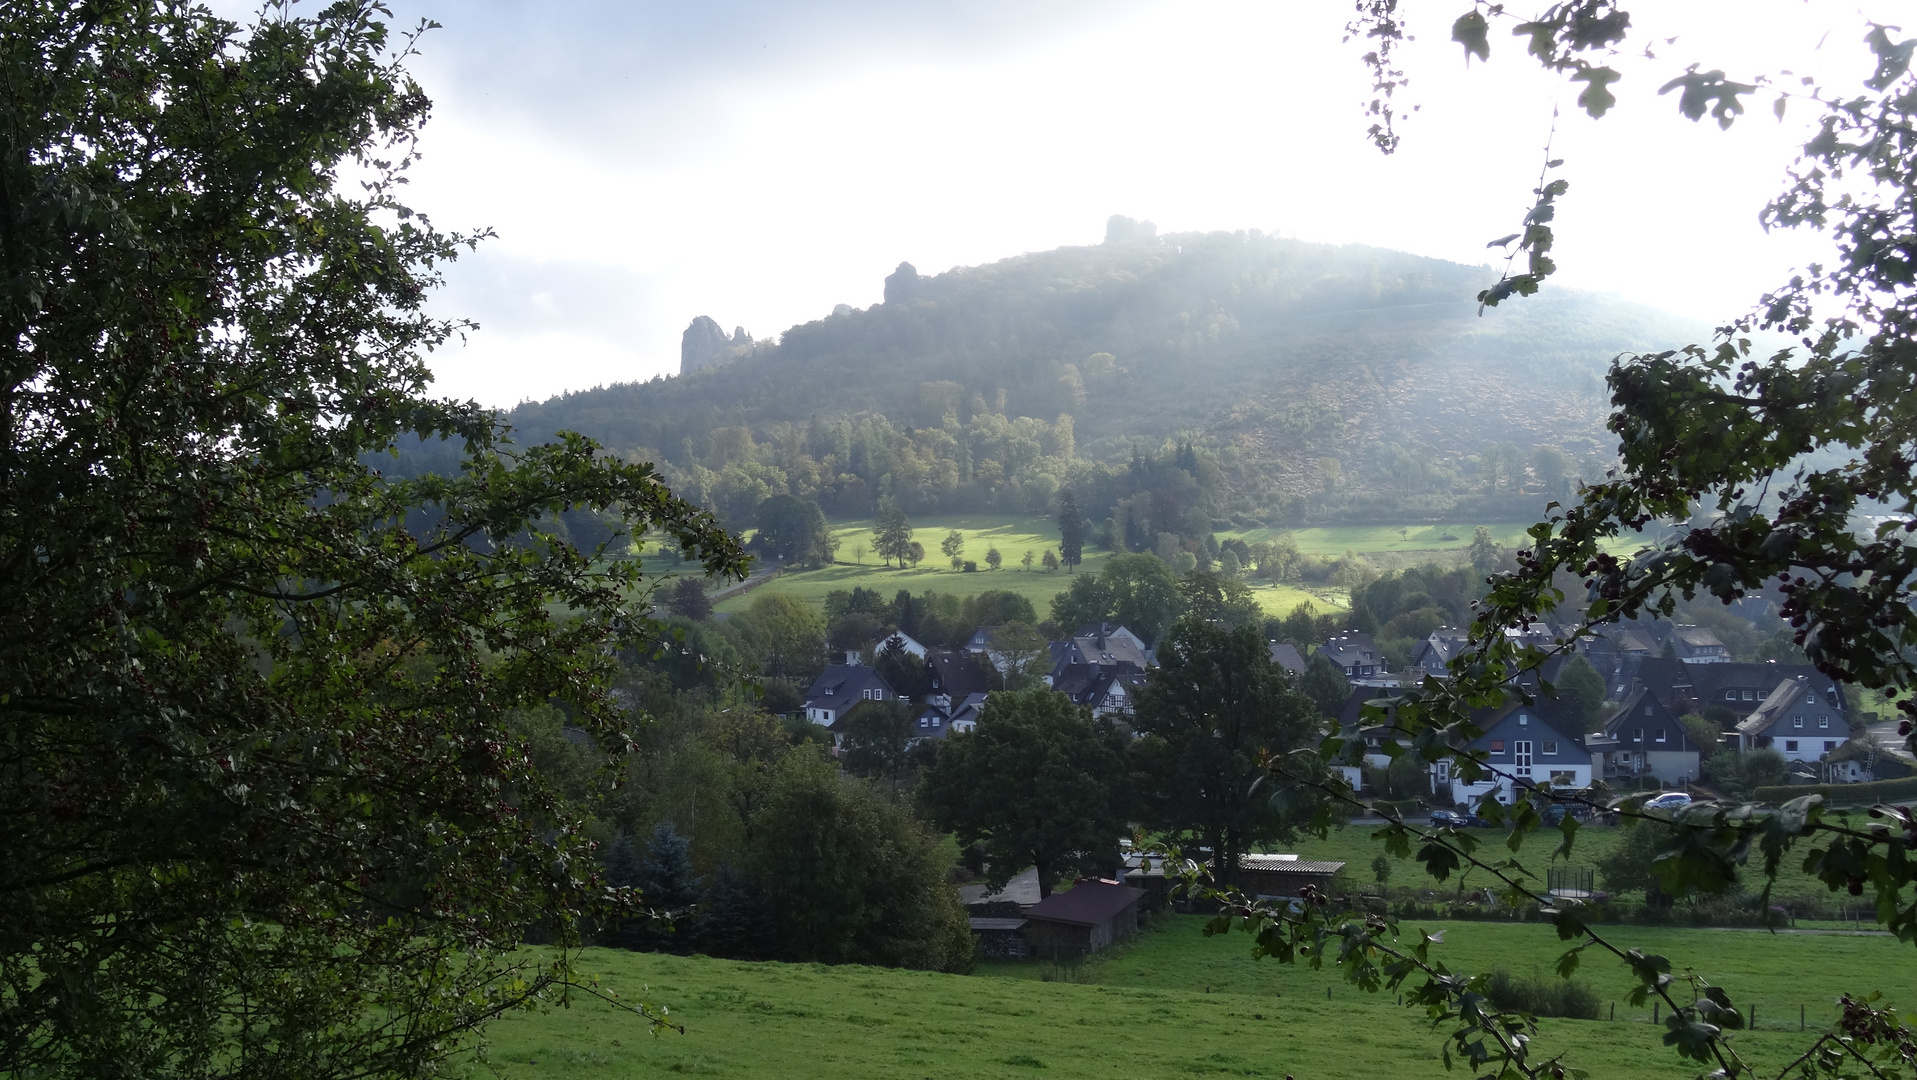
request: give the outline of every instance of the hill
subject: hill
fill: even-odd
[[[758,499],[782,491],[816,498],[835,518],[863,518],[886,495],[912,513],[1044,512],[1061,486],[1076,489],[1087,517],[1126,530],[1132,547],[1150,547],[1155,534],[1192,535],[1198,516],[1235,528],[1458,518],[1513,520],[1531,516],[1573,476],[1595,474],[1611,461],[1602,374],[1617,351],[1665,347],[1697,338],[1701,329],[1638,305],[1560,290],[1479,315],[1472,298],[1493,271],[1375,248],[1313,244],[1250,232],[1156,235],[1117,218],[1105,244],[1029,254],[925,277],[906,264],[886,281],[886,300],[863,311],[845,307],[766,342],[725,336],[703,315],[687,333],[687,374],[569,394],[513,410],[511,422],[530,437],[568,428],[595,437],[617,452],[660,462],[671,480],[744,528]]]

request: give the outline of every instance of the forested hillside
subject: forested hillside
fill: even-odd
[[[1076,489],[1085,516],[1148,538],[1201,516],[1239,526],[1534,515],[1549,495],[1609,464],[1613,443],[1604,431],[1603,370],[1616,351],[1667,346],[1697,337],[1697,329],[1646,308],[1563,290],[1480,316],[1472,299],[1493,271],[1367,247],[1317,245],[1250,232],[1152,236],[1149,228],[1115,218],[1105,244],[1036,253],[922,278],[908,265],[887,279],[885,302],[790,328],[775,342],[746,343],[691,375],[606,387],[519,406],[510,420],[528,438],[567,428],[598,438],[617,453],[660,462],[676,489],[698,498],[741,528],[768,494],[814,498],[834,517],[864,517],[887,495],[908,512],[1044,511],[1063,486]]]

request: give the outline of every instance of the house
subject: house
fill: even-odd
[[[848,710],[862,701],[894,701],[900,697],[875,669],[861,665],[831,665],[816,679],[806,693],[805,712],[807,720],[829,728]]]
[[[1322,893],[1328,891],[1332,879],[1346,864],[1341,861],[1304,860],[1293,854],[1244,854],[1239,857],[1238,874],[1234,884],[1247,894],[1257,897],[1292,898],[1301,896],[1304,887],[1309,886]]]
[[[1469,645],[1468,631],[1453,627],[1442,627],[1434,631],[1413,650],[1410,661],[1411,665],[1424,675],[1442,678],[1448,675],[1448,663]]]
[[[1677,657],[1681,660],[1690,663],[1708,663],[1729,662],[1731,658],[1728,648],[1713,631],[1703,627],[1679,624],[1673,635]]]
[[[949,710],[948,733],[968,732],[975,729],[981,712],[987,699],[987,693],[974,693],[968,695]]]
[[[1816,698],[1839,715],[1848,716],[1847,704],[1840,685],[1808,665],[1785,665],[1774,663],[1719,662],[1686,665],[1698,711],[1713,705],[1723,705],[1744,718],[1755,712],[1784,679],[1804,683],[1808,696]],[[1847,722],[1836,727],[1840,733],[1849,727]]]
[[[1102,637],[1117,641],[1124,648],[1148,655],[1150,651],[1145,641],[1139,636],[1121,624],[1113,622],[1086,623],[1074,631],[1072,637],[1076,639],[1081,638]]]
[[[1089,707],[1095,716],[1130,715],[1133,691],[1146,680],[1144,672],[1128,662],[1110,665],[1070,664],[1052,676],[1051,689],[1067,696],[1073,703]]]
[[[1477,712],[1472,723],[1485,733],[1469,743],[1465,749],[1480,752],[1488,775],[1469,783],[1457,776],[1452,758],[1440,761],[1433,766],[1433,792],[1448,796],[1453,803],[1472,806],[1489,795],[1510,804],[1517,789],[1541,785],[1582,790],[1592,783],[1596,768],[1591,751],[1584,746],[1579,730],[1564,721],[1561,710],[1548,701],[1528,705],[1519,702]]]
[[[1057,892],[1024,910],[1026,921],[1023,932],[1035,955],[1050,958],[1082,955],[1108,947],[1123,935],[1136,929],[1140,902],[1145,894],[1142,889],[1100,880],[1081,880],[1067,891]]]
[[[1140,673],[1150,667],[1153,659],[1140,638],[1122,626],[1115,624],[1092,624],[1066,640],[1051,642],[1051,670],[1054,688],[1062,670],[1073,665],[1105,666],[1128,665]]]
[[[1777,750],[1788,762],[1818,762],[1849,739],[1849,727],[1842,710],[1833,705],[1829,697],[1819,693],[1815,683],[1810,678],[1783,678],[1767,694],[1765,699],[1736,728],[1740,750],[1747,751],[1766,747]]]
[[[1362,741],[1361,764],[1338,763],[1332,766],[1351,786],[1354,791],[1364,791],[1363,768],[1387,769],[1393,760],[1383,749],[1385,740],[1393,737],[1403,746],[1409,746],[1409,740],[1394,731],[1391,722],[1381,724],[1364,720],[1363,709],[1366,703],[1380,697],[1374,687],[1353,687],[1339,715],[1340,737],[1348,742],[1355,740]],[[1395,711],[1395,706],[1385,706],[1388,715]]]
[[[951,730],[951,716],[948,707],[935,704],[916,705],[912,720],[916,731],[916,741],[925,739],[942,740]]]
[[[987,693],[990,688],[989,677],[979,660],[973,655],[965,652],[948,650],[934,650],[926,656],[927,678],[930,688],[927,701],[949,707],[955,702],[961,702],[970,695]]]
[[[921,660],[926,660],[929,651],[927,647],[903,631],[896,628],[878,630],[873,639],[871,646],[875,654],[888,646],[895,644],[905,652]]]
[[[1604,722],[1599,730],[1585,737],[1585,747],[1592,752],[1594,765],[1604,778],[1652,775],[1667,784],[1679,785],[1699,778],[1700,749],[1689,741],[1688,733],[1676,716],[1648,687],[1638,686]]]
[[[1288,643],[1272,641],[1268,642],[1271,662],[1283,668],[1294,675],[1300,675],[1305,671],[1306,661],[1294,646]]]
[[[1369,634],[1349,631],[1332,636],[1318,649],[1336,664],[1352,682],[1377,686],[1396,685],[1396,680],[1388,678],[1382,654]]]

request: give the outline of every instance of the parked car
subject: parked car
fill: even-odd
[[[1647,808],[1670,809],[1679,809],[1690,806],[1693,801],[1692,796],[1687,793],[1679,792],[1666,792],[1658,795],[1646,801],[1644,805]]]
[[[1432,827],[1475,828],[1487,827],[1488,823],[1474,813],[1462,813],[1445,810],[1434,810],[1430,819]]]

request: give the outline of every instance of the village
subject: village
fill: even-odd
[[[1725,644],[1708,629],[1646,618],[1605,626],[1576,637],[1571,649],[1552,652],[1561,633],[1540,623],[1519,641],[1551,654],[1539,667],[1512,679],[1521,692],[1501,706],[1476,710],[1471,722],[1482,734],[1456,748],[1481,760],[1486,775],[1469,780],[1455,769],[1455,757],[1419,764],[1422,777],[1412,800],[1388,799],[1386,775],[1410,745],[1390,724],[1365,721],[1366,703],[1386,704],[1397,688],[1448,676],[1447,664],[1470,646],[1465,630],[1441,627],[1416,647],[1410,664],[1395,672],[1369,634],[1343,630],[1306,649],[1271,640],[1269,660],[1299,679],[1316,659],[1334,665],[1347,684],[1337,727],[1342,739],[1362,742],[1361,760],[1334,766],[1381,818],[1429,812],[1432,825],[1482,825],[1476,812],[1487,798],[1507,805],[1539,786],[1568,798],[1551,810],[1603,822],[1603,807],[1633,793],[1653,806],[1680,806],[1718,794],[1706,786],[1703,761],[1714,754],[1773,753],[1782,759],[1784,784],[1851,784],[1910,776],[1913,768],[1901,755],[1873,741],[1839,683],[1806,664],[1733,661]],[[805,696],[804,718],[828,734],[834,754],[843,754],[863,708],[885,702],[906,704],[915,743],[936,743],[976,728],[983,706],[1021,663],[990,625],[979,627],[961,649],[931,649],[896,628],[879,628],[866,648],[847,652],[813,681]],[[1068,888],[1043,896],[1035,869],[1024,869],[999,890],[973,883],[958,887],[982,957],[1075,957],[1106,948],[1137,928],[1142,913],[1173,904],[1164,856],[1120,842],[1125,862],[1108,877],[1080,878]],[[1150,678],[1156,656],[1144,638],[1121,624],[1091,623],[1046,644],[1047,668],[1037,682],[1123,729],[1135,690]],[[1260,851],[1239,856],[1235,883],[1252,896],[1295,900],[1307,886],[1326,890],[1345,863]],[[1605,701],[1594,724],[1567,698],[1543,689],[1579,657],[1605,677]],[[883,655],[894,672],[905,657],[920,666],[918,701],[901,694],[872,662]],[[1708,717],[1719,734],[1713,746],[1701,744],[1698,717]]]

